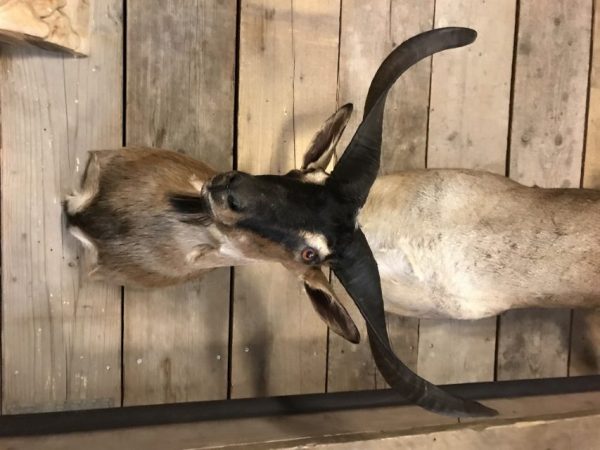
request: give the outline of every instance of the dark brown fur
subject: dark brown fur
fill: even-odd
[[[125,148],[118,150],[105,150],[90,152],[90,156],[81,184],[81,191],[68,198],[66,206],[70,227],[84,234],[94,247],[90,252],[97,254],[96,261],[90,261],[92,275],[123,283],[156,286],[176,283],[200,275],[207,268],[188,263],[191,248],[202,254],[210,251],[211,239],[204,234],[198,236],[196,227],[182,223],[172,212],[167,195],[174,192],[198,195],[198,191],[193,182],[199,185],[214,175],[215,171],[203,163],[177,153],[145,148]]]

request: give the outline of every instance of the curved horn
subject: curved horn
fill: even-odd
[[[365,105],[363,120],[328,180],[327,185],[338,192],[346,199],[354,203],[357,209],[362,207],[379,170],[381,147],[383,115],[387,93],[396,80],[408,69],[421,60],[443,50],[464,46],[473,42],[476,37],[476,31],[467,28],[447,27],[428,31],[412,37],[393,50],[380,66],[370,86]]]
[[[361,230],[357,229],[350,244],[344,250],[342,254],[331,263],[332,269],[357,306],[366,323],[370,343],[375,362],[380,372],[388,384],[409,400],[422,407],[433,412],[454,416],[475,417],[494,416],[498,412],[477,402],[453,396],[417,375],[398,359],[391,348],[387,332],[381,287],[377,265],[366,239]]]

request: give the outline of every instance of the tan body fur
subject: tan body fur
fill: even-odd
[[[527,307],[592,307],[600,305],[600,191],[577,189],[545,189],[523,186],[504,177],[484,172],[463,170],[420,170],[378,177],[358,218],[379,266],[386,310],[408,316],[475,319],[497,314],[509,309]]]

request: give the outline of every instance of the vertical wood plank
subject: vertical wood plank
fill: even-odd
[[[339,1],[308,1],[244,0],[241,9],[238,138],[238,169],[254,173],[283,173],[297,166],[312,135],[329,114],[334,112],[336,104],[339,10]],[[326,328],[314,312],[299,281],[279,265],[261,264],[256,266],[238,268],[235,272],[232,360],[232,397],[241,397],[320,392],[325,388]]]
[[[571,354],[569,360],[570,365],[569,370],[569,376],[594,375],[600,373],[600,311],[596,310],[575,310],[572,325]]]
[[[478,40],[467,48],[434,56],[433,65],[429,128],[428,167],[473,168],[504,174],[505,169],[510,97],[510,88],[516,8],[516,0],[504,0],[489,2],[478,0],[436,0],[436,27],[458,24],[471,27],[478,31]],[[435,383],[451,383],[494,380],[496,317],[479,321],[421,320],[420,330],[418,370],[420,374]]]
[[[600,6],[595,1],[592,43],[593,52],[591,60],[592,65],[591,69],[589,90],[587,132],[583,185],[586,188],[600,189]],[[571,351],[569,375],[588,375],[600,373],[600,311],[596,310],[584,311],[575,309],[573,318],[572,329]]]
[[[343,148],[347,145],[363,114],[363,107],[369,85],[374,74],[381,62],[394,47],[410,37],[432,28],[434,1],[414,1],[382,0],[366,2],[355,0],[345,0],[342,4],[342,23],[339,70],[339,86],[340,104],[354,102],[355,112],[339,147]],[[401,78],[391,90],[386,103],[384,122],[381,173],[388,173],[411,168],[424,168],[425,162],[430,70],[430,60],[418,64]],[[342,391],[377,388],[386,386],[376,369],[370,352],[365,325],[359,313],[336,279],[333,286],[355,319],[361,333],[362,340],[359,345],[353,345],[331,333],[329,339],[328,391]],[[418,332],[418,320],[410,318],[404,318],[388,314],[387,319],[388,330],[393,347],[400,358],[412,368],[416,369]]]
[[[120,146],[122,135],[122,39],[121,0],[95,0],[92,13],[93,23],[90,58],[78,59],[33,49],[3,47],[0,59],[0,96],[2,115],[2,285],[3,413],[16,413],[116,406],[120,404],[121,297],[119,288],[85,281],[79,268],[80,252],[78,243],[65,232],[60,201],[79,181],[89,148]]]
[[[525,184],[546,187],[579,187],[580,181],[584,133],[591,26],[592,0],[563,0],[543,3],[530,0],[522,0],[520,4],[519,31],[517,46],[510,161],[510,177]],[[499,379],[566,376],[569,345],[570,312],[559,310],[510,311],[501,317],[499,336],[497,371]]]
[[[236,2],[129,0],[127,35],[127,95],[126,120],[128,145],[140,144],[175,149],[202,160],[219,170],[229,170],[232,165],[234,110],[234,81],[236,22]],[[229,269],[217,269],[199,280],[179,286],[155,290],[125,289],[124,401],[126,405],[217,399],[225,398],[227,393],[228,330],[229,324]]]

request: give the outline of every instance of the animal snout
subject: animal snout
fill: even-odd
[[[244,202],[242,193],[248,185],[243,181],[251,179],[251,176],[242,172],[232,171],[216,175],[207,187],[213,202],[229,209],[233,211],[238,212],[242,210]]]
[[[230,172],[222,173],[215,176],[210,183],[210,187],[214,189],[225,189],[229,188],[238,176],[238,172],[232,171]]]

